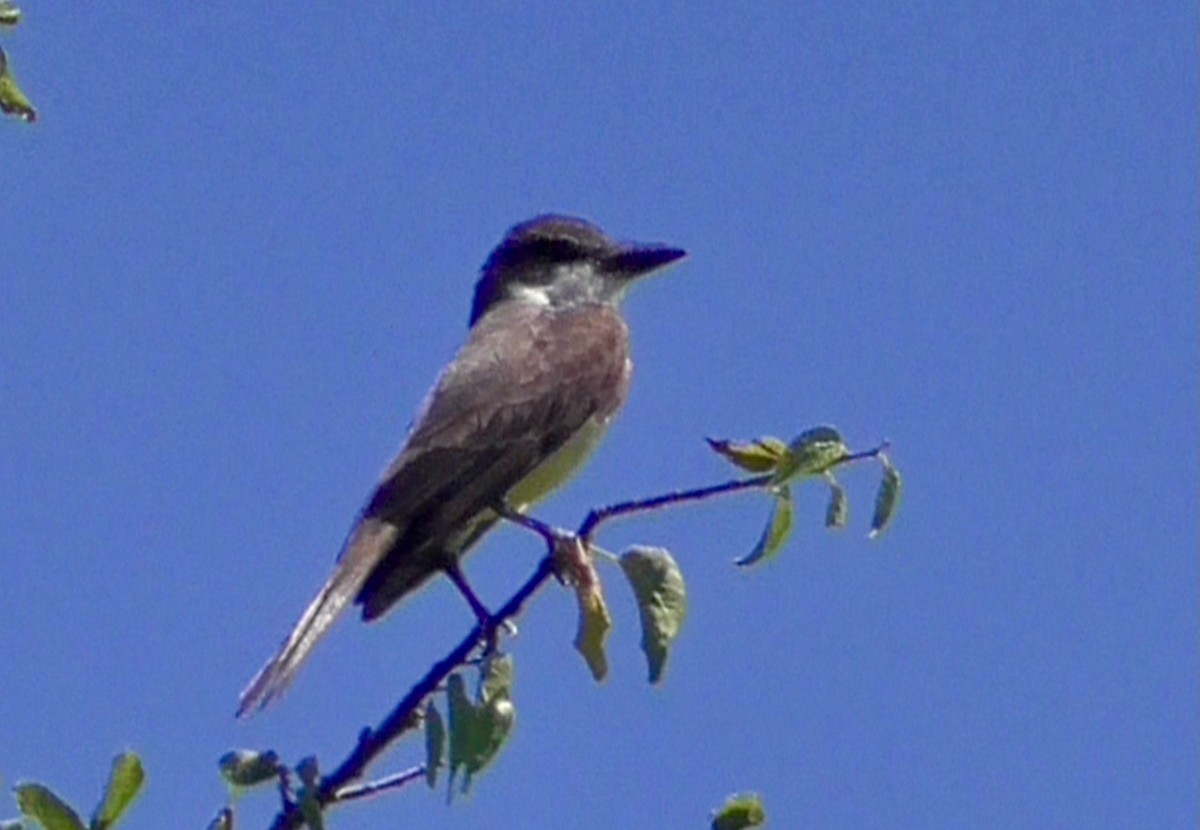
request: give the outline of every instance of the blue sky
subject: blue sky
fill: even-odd
[[[213,3],[25,4],[25,22],[2,41],[42,120],[0,123],[4,207],[0,323],[0,776],[46,780],[75,802],[91,805],[113,753],[130,746],[144,755],[151,781],[129,827],[203,826],[225,797],[214,763],[231,746],[275,747],[291,760],[314,752],[330,766],[471,623],[465,604],[441,583],[372,627],[344,620],[278,706],[246,724],[232,718],[238,692],[324,580],[345,532],[438,370],[462,340],[476,268],[510,224],[549,209],[584,215],[619,236],[678,243],[693,257],[629,298],[637,368],[631,401],[593,465],[540,514],[565,525],[599,503],[721,480],[727,472],[701,438],[782,433],[832,422],[858,447],[891,438],[907,489],[896,527],[878,543],[864,539],[876,473],[850,473],[851,529],[824,532],[820,487],[800,494],[800,525],[790,549],[766,567],[742,573],[729,564],[754,543],[768,504],[751,496],[614,527],[602,542],[664,544],[677,554],[690,584],[691,614],[660,689],[646,686],[634,606],[612,573],[611,679],[597,687],[572,650],[573,599],[550,590],[523,617],[516,641],[518,726],[513,741],[470,798],[451,807],[421,787],[334,814],[334,827],[700,826],[729,792],[762,791],[774,827],[1189,827],[1198,815],[1198,553],[1197,11],[1194,4],[827,4],[644,4],[618,13],[596,4],[288,5]],[[506,598],[541,553],[533,540],[505,529],[468,563],[468,574],[492,603]],[[244,827],[263,826],[275,805],[269,793],[243,804]],[[405,743],[377,771],[408,767],[420,749]]]

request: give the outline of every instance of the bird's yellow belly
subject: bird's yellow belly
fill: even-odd
[[[579,432],[536,468],[510,491],[508,499],[513,508],[521,510],[543,499],[571,478],[583,465],[594,452],[607,431],[611,418],[590,420]]]

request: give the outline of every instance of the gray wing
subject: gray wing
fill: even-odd
[[[626,399],[629,377],[627,332],[616,312],[606,307],[594,307],[581,314],[549,314],[534,305],[515,305],[511,308],[499,307],[481,321],[473,338],[439,384],[402,454],[388,471],[363,516],[381,518],[399,529],[397,538],[369,574],[357,599],[364,607],[364,618],[373,620],[474,543],[496,519],[490,508],[590,422],[609,419]],[[358,552],[349,548],[346,559]]]
[[[332,574],[281,647],[242,694],[239,716],[259,709],[284,690],[316,644],[352,600],[363,604],[365,619],[374,619],[441,569],[448,555],[456,556],[479,538],[496,518],[489,508],[593,418],[609,419],[625,401],[629,378],[627,329],[614,309],[594,307],[582,315],[547,314],[538,306],[514,303],[496,307],[477,323],[454,363],[442,374],[402,452],[389,467],[349,535]]]

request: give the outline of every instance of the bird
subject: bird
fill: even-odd
[[[461,559],[509,511],[523,512],[563,484],[588,460],[628,397],[632,368],[628,330],[620,305],[633,283],[686,257],[686,251],[675,246],[618,241],[584,218],[545,213],[512,227],[486,259],[475,287],[466,342],[436,380],[414,420],[403,445],[353,523],[330,575],[286,639],[242,692],[237,713],[243,718],[261,709],[285,691],[312,650],[348,606],[359,604],[363,621],[374,621],[440,573],[449,577],[482,620],[488,613],[462,576]]]

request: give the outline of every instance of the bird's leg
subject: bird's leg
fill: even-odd
[[[466,580],[457,559],[453,558],[443,566],[446,573],[456,587],[466,600],[485,630],[490,630],[493,626],[494,620],[492,615]]]
[[[548,550],[554,561],[554,573],[560,583],[574,582],[574,574],[587,558],[586,552],[588,548],[577,533],[550,525],[525,514],[505,501],[493,508],[502,518],[540,535],[546,543]]]
[[[514,507],[506,501],[502,501],[492,509],[502,518],[537,534],[552,548],[574,538],[577,534],[567,530],[547,524],[529,515]]]

